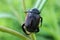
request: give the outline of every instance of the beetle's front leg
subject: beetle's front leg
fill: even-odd
[[[22,26],[22,28],[23,32],[27,35],[30,35],[26,33],[26,28],[24,23]]]

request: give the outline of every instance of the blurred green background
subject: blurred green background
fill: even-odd
[[[41,12],[41,16],[43,17],[43,23],[41,28],[40,26],[40,32],[35,34],[37,35],[36,36],[37,40],[60,40],[60,0],[47,0],[46,3],[43,8]],[[0,26],[5,26],[15,30],[23,34],[24,34],[21,28],[21,24],[23,24],[25,19],[25,16],[23,8],[22,0],[0,0]],[[0,40],[22,40],[20,39],[19,38],[8,33],[2,32],[0,30]],[[32,8],[34,4],[36,1],[37,0],[25,0],[26,6],[27,10],[28,9]]]

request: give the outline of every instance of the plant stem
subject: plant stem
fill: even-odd
[[[37,1],[34,6],[33,8],[38,8],[41,2],[41,0],[37,0]]]
[[[43,7],[46,1],[47,0],[42,0],[41,5],[40,3],[39,11],[40,9],[40,12]]]
[[[25,12],[26,10],[25,0],[22,0],[23,8]]]
[[[23,40],[30,40],[30,39],[16,31],[6,27],[2,26],[0,26],[0,31],[4,32],[9,33],[22,39]]]
[[[34,6],[33,8],[36,8],[41,11],[41,10],[44,5],[46,1],[47,0],[37,0],[37,1]]]
[[[30,35],[28,36],[32,39],[30,40],[36,40],[36,37],[34,33],[33,33]]]

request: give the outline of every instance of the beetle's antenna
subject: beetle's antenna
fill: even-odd
[[[23,7],[24,13],[26,10],[25,0],[22,0]]]
[[[38,8],[41,3],[41,0],[37,0],[37,1],[34,6],[33,8]]]
[[[47,0],[42,0],[42,1],[39,8],[37,9],[40,10],[40,12],[43,7],[46,1]]]

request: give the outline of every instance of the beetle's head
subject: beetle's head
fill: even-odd
[[[31,13],[36,14],[40,14],[40,13],[38,9],[35,8],[27,11],[25,12],[27,13]]]

